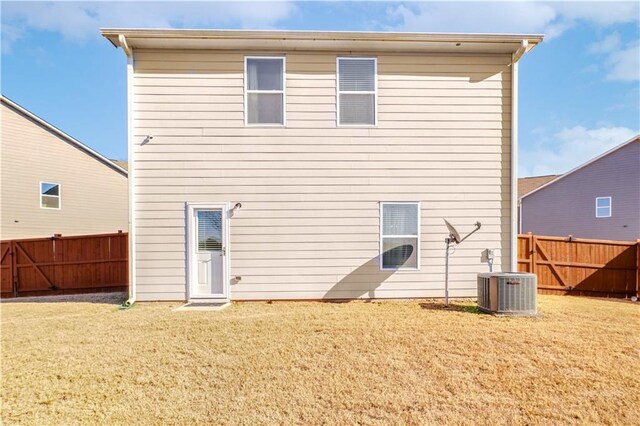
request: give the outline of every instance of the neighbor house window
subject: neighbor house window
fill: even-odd
[[[398,203],[382,202],[380,206],[381,227],[380,256],[380,265],[381,269],[419,269],[419,250],[420,204],[417,202],[404,202]]]
[[[284,125],[285,121],[285,57],[245,57],[245,124],[252,125]]]
[[[40,185],[40,204],[42,208],[60,209],[61,205],[60,200],[60,185],[55,183],[41,182]]]
[[[377,107],[377,62],[376,58],[337,58],[338,97],[337,95],[338,125],[376,125]]]
[[[599,218],[612,217],[612,197],[596,197],[596,217]]]

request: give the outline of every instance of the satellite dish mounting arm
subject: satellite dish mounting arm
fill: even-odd
[[[481,224],[478,220],[475,224],[475,229],[472,231],[459,241],[456,243],[458,244],[462,243],[465,240],[470,236],[476,232],[481,228]]]

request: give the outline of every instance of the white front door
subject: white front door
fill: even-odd
[[[226,205],[212,206],[189,206],[190,219],[189,224],[191,240],[189,245],[190,255],[190,299],[199,298],[228,298],[228,288],[226,277],[226,233],[227,210]]]

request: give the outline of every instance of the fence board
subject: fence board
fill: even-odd
[[[2,241],[0,245],[1,289],[3,297],[80,293],[98,291],[125,291],[128,286],[128,235],[124,233],[72,236],[56,236],[48,238]]]
[[[608,297],[624,297],[639,296],[640,274],[640,241],[632,242],[582,239],[542,236],[526,234],[518,236],[518,271],[537,273],[539,294],[569,294]]]

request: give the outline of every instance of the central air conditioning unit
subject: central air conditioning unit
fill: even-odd
[[[537,278],[535,274],[525,273],[480,273],[477,278],[478,290],[477,302],[480,310],[484,312],[502,315],[537,316]]]

